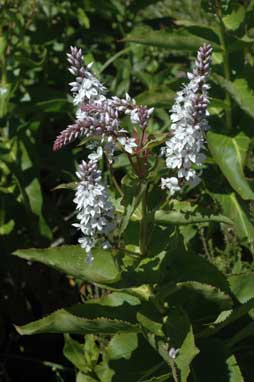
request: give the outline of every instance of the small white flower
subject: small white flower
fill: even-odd
[[[206,156],[200,151],[203,149],[205,140],[205,133],[208,128],[207,115],[207,110],[208,100],[207,91],[210,87],[205,83],[209,72],[209,65],[212,49],[210,45],[204,44],[198,51],[196,63],[192,73],[187,74],[189,82],[182,90],[178,92],[173,106],[171,112],[171,131],[173,135],[166,143],[161,152],[166,157],[166,166],[170,169],[177,170],[177,177],[186,181],[193,186],[199,183],[200,179],[196,170],[192,168],[193,164],[197,166],[201,166]],[[162,188],[167,188],[172,195],[181,189],[176,181],[176,177],[163,179],[161,183]]]
[[[97,149],[97,151],[88,155],[88,158],[93,161],[98,161],[102,158],[103,152],[102,148],[100,145]]]
[[[7,93],[8,91],[9,90],[5,87],[0,87],[0,96],[1,96]]]
[[[83,161],[80,165],[76,174],[79,180],[75,195],[74,202],[76,205],[78,223],[72,225],[82,232],[82,237],[78,240],[82,248],[84,248],[87,254],[87,262],[90,263],[93,259],[91,251],[95,246],[97,242],[103,240],[102,243],[103,248],[109,247],[109,243],[107,239],[112,231],[115,227],[114,216],[114,209],[109,199],[107,191],[101,180],[101,173],[97,168],[97,162],[100,158],[102,154],[102,148],[98,147],[97,153],[90,155],[90,161],[88,162]]]
[[[171,196],[172,195],[176,193],[174,192],[180,191],[180,188],[178,179],[176,177],[173,177],[169,178],[161,178],[161,188],[164,189],[168,189],[168,190]]]
[[[175,359],[180,350],[181,349],[176,349],[174,347],[170,348],[170,349],[168,353],[171,358]]]
[[[133,149],[137,147],[137,145],[134,138],[124,137],[126,136],[122,136],[117,138],[118,142],[123,146],[124,150],[130,154],[134,153],[133,152]]]

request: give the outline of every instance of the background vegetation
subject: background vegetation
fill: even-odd
[[[253,155],[254,81],[254,1],[148,0],[129,1],[119,0],[52,1],[48,0],[1,0],[0,5],[0,196],[0,291],[0,380],[14,382],[35,380],[88,382],[97,381],[162,381],[171,380],[158,355],[154,355],[149,346],[142,348],[144,339],[139,337],[139,347],[133,335],[131,344],[123,337],[117,337],[100,339],[89,334],[83,346],[83,338],[65,335],[64,357],[62,353],[64,342],[62,336],[42,334],[32,337],[20,337],[13,327],[13,323],[21,325],[40,318],[58,308],[104,295],[105,291],[73,275],[68,276],[32,262],[37,255],[22,252],[22,248],[57,248],[61,245],[76,244],[77,236],[71,225],[74,219],[73,192],[56,186],[75,181],[75,164],[86,156],[83,145],[52,153],[52,144],[55,137],[72,119],[73,111],[68,84],[72,79],[67,71],[66,54],[71,44],[83,48],[86,63],[94,61],[94,70],[114,95],[122,96],[127,92],[137,99],[138,103],[156,107],[149,131],[157,140],[170,127],[169,110],[200,45],[205,41],[211,42],[214,50],[211,81],[210,130],[208,137],[209,153],[204,167],[203,182],[197,189],[188,189],[175,200],[171,214],[161,212],[157,217],[158,224],[151,240],[152,254],[159,253],[165,239],[172,250],[193,253],[207,262],[195,264],[198,274],[206,273],[207,290],[197,293],[198,286],[185,285],[185,289],[172,299],[180,298],[195,328],[206,317],[220,316],[219,335],[207,340],[201,336],[199,347],[205,349],[190,368],[183,366],[180,381],[200,381],[247,382],[253,380],[253,323],[254,271],[253,267],[254,245],[254,159]],[[232,308],[226,296],[227,290],[220,278],[210,274],[211,269],[221,272],[239,306],[226,324],[219,314]],[[130,247],[136,245],[137,239],[135,234],[138,222],[129,223],[124,236]],[[115,164],[116,177],[120,182],[129,171],[123,156]],[[185,276],[193,263],[175,262],[175,272]],[[162,197],[157,191],[151,194],[151,208],[156,209]],[[123,184],[129,197],[135,194],[131,184]],[[18,255],[30,261],[26,262],[11,255],[18,248]],[[118,353],[127,343],[126,356],[120,357]],[[184,281],[202,281],[190,274]],[[105,348],[109,349],[106,359],[101,357]],[[193,352],[189,357],[189,364],[196,353],[189,345]],[[158,369],[147,371],[154,362]],[[178,312],[172,312],[177,325]],[[206,264],[213,264],[216,268],[209,268]],[[79,356],[85,352],[87,358]],[[150,358],[152,363],[145,366]]]

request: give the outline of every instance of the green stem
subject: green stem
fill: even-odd
[[[142,217],[140,223],[140,251],[143,256],[146,254],[147,234],[147,185],[146,187],[143,194],[141,202],[142,213]]]
[[[119,193],[122,198],[124,195],[124,194],[114,175],[113,171],[112,166],[109,161],[107,157],[107,162],[111,177],[113,183],[116,189]]]
[[[220,42],[223,52],[223,56],[224,76],[228,82],[229,80],[230,82],[231,78],[229,61],[229,57],[226,43],[225,38],[225,33],[226,35],[224,24],[222,18],[221,10],[219,2],[217,0],[217,8],[216,6],[217,11],[217,15],[219,22],[220,33],[219,36]],[[232,104],[231,99],[229,95],[226,90],[225,96],[226,110],[225,108],[226,125],[228,130],[231,130],[232,126],[232,114],[231,116]]]
[[[126,48],[118,52],[108,60],[107,60],[101,68],[99,72],[100,75],[112,62],[113,62],[119,57],[125,54],[129,51],[130,51],[131,47],[127,47],[129,48]]]

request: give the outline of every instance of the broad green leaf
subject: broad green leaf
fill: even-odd
[[[39,320],[27,324],[23,326],[16,326],[17,331],[22,335],[29,335],[41,333],[57,333],[80,334],[113,334],[119,332],[126,332],[131,333],[140,331],[138,325],[133,322],[126,321],[118,318],[113,318],[120,316],[124,318],[129,316],[124,314],[125,309],[127,313],[127,306],[119,312],[116,308],[107,307],[93,304],[79,304],[72,307],[58,310],[51,314]]]
[[[110,251],[100,249],[96,249],[93,251],[94,261],[90,264],[86,264],[86,252],[78,245],[76,246],[66,246],[43,249],[21,249],[14,252],[14,255],[27,260],[39,262],[80,279],[98,283],[112,283],[117,281],[120,277],[119,270]]]
[[[126,382],[134,381],[141,382],[150,381],[150,377],[155,377],[168,372],[168,368],[154,349],[148,344],[143,335],[137,335],[133,333],[116,333],[109,343],[104,353],[105,357],[108,361],[108,364],[114,375],[111,382],[117,381]],[[100,380],[103,382],[106,380],[100,373]],[[96,374],[98,375],[98,369],[96,366]]]
[[[253,90],[249,88],[247,81],[243,78],[239,78],[234,81],[234,82],[226,80],[225,78],[215,73],[210,77],[217,83],[215,84],[217,84],[227,91],[234,100],[240,107],[240,108],[253,118],[254,118],[254,110],[253,106],[254,102],[254,97]]]
[[[89,367],[87,364],[84,353],[84,346],[76,340],[72,339],[70,335],[69,334],[65,334],[64,338],[65,340],[63,352],[65,357],[73,364],[76,368],[85,372],[89,372]]]
[[[155,212],[155,219],[156,223],[164,225],[167,224],[178,224],[180,225],[195,224],[207,222],[218,222],[228,224],[232,224],[232,221],[228,218],[227,217],[222,215],[204,214],[197,212],[187,212],[185,213],[180,211],[174,211],[170,210],[170,211],[159,210]]]
[[[202,44],[204,43],[205,39],[194,35],[183,30],[178,30],[177,32],[167,31],[166,30],[156,31],[149,29],[139,29],[131,32],[125,39],[126,42],[132,42],[146,45],[166,48],[171,50],[182,51],[197,51]],[[216,44],[214,44],[214,48],[216,48]]]
[[[157,336],[162,337],[164,336],[164,334],[162,330],[162,322],[155,321],[155,318],[153,317],[149,317],[149,316],[146,311],[146,315],[142,312],[138,312],[137,315],[137,319],[143,327],[144,328],[149,331],[153,333]],[[157,319],[158,321],[158,316]]]
[[[118,333],[113,337],[108,346],[106,352],[107,350],[107,356],[112,360],[123,359],[130,359],[132,352],[137,348],[138,344],[138,338],[136,333]]]
[[[234,9],[231,14],[227,14],[227,15],[222,18],[224,19],[222,19],[225,26],[228,30],[237,30],[241,24],[244,20],[245,16],[245,8],[241,5],[236,8],[238,9]]]
[[[167,258],[167,262],[165,265],[166,270],[164,282],[173,283],[186,282],[190,281],[194,281],[198,282],[202,284],[207,284],[218,288],[227,294],[230,294],[230,291],[228,283],[224,275],[211,263],[206,259],[197,254],[185,253],[175,249],[174,251],[169,249],[169,252]]]
[[[207,134],[208,138],[208,143],[209,149],[212,154],[214,159],[220,168],[222,172],[227,179],[234,190],[238,192],[241,197],[246,200],[250,199],[254,199],[254,193],[251,189],[244,175],[243,169],[250,142],[250,139],[242,132],[241,132],[233,138],[220,134],[215,133],[211,131]]]
[[[246,242],[252,245],[254,236],[254,227],[250,221],[244,209],[241,205],[236,196],[234,192],[230,194],[212,194],[215,198],[220,204],[222,208],[223,214],[225,215],[233,221],[236,234],[243,242]]]
[[[252,272],[248,272],[250,273],[245,273],[234,275],[229,276],[228,279],[231,289],[234,294],[242,304],[246,302],[252,298],[254,298],[254,273]]]
[[[43,197],[41,188],[40,183],[38,177],[38,171],[34,170],[33,160],[31,156],[34,149],[32,139],[28,136],[24,134],[23,140],[19,142],[20,147],[21,151],[21,168],[17,170],[18,172],[17,176],[20,180],[20,184],[24,197],[24,202],[28,201],[29,207],[34,214],[38,217],[39,221],[39,229],[41,234],[51,239],[52,234],[50,229],[43,215],[42,208],[43,210]],[[30,171],[34,172],[32,179],[29,173]]]
[[[164,329],[167,339],[165,343],[165,336],[163,339],[159,336],[149,330],[147,326],[147,322],[145,321],[146,326],[143,326],[143,330],[149,342],[159,353],[166,362],[172,367],[172,371],[174,372],[174,364],[175,362],[180,372],[180,382],[186,382],[190,372],[190,364],[194,358],[199,352],[195,344],[193,332],[189,319],[183,310],[177,307],[172,307],[168,309],[167,315],[164,319]],[[178,351],[175,359],[174,352]]]

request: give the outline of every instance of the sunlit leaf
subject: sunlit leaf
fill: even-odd
[[[56,247],[44,249],[21,249],[14,252],[15,255],[27,260],[39,262],[47,265],[65,273],[84,280],[100,283],[112,283],[119,279],[120,276],[118,268],[110,251],[106,251],[101,249],[96,249],[93,251],[94,261],[90,264],[86,264],[86,252],[79,246],[64,246],[60,247]]]
[[[254,199],[254,193],[251,189],[244,175],[243,170],[248,150],[250,144],[250,140],[242,131],[234,137],[230,137],[225,135],[215,133],[211,131],[208,134],[208,141],[209,149],[212,154],[214,159],[219,166],[222,172],[229,182],[230,184],[239,194],[243,199]]]

